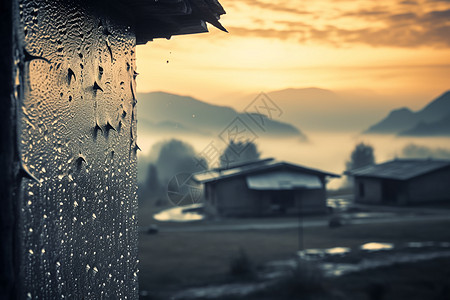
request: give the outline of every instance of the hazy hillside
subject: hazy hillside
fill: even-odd
[[[213,105],[196,99],[191,97],[177,95],[161,92],[154,92],[150,93],[143,93],[138,95],[139,103],[139,131],[163,133],[181,133],[203,135],[219,135],[234,120],[238,117],[242,123],[259,135],[286,136],[296,136],[305,138],[302,132],[290,124],[283,123],[275,120],[270,120],[258,114],[252,114],[253,120],[246,113],[239,113],[229,107]],[[259,127],[254,120],[263,121],[263,126]]]
[[[399,132],[407,130],[418,124],[417,117],[414,112],[407,108],[401,108],[396,110],[391,111],[388,116],[378,123],[370,127],[366,132],[367,133],[395,134]]]
[[[450,114],[450,91],[447,91],[440,96],[434,100],[420,111],[419,110],[418,115],[424,122],[434,122],[441,119]]]
[[[389,104],[381,103],[378,95],[368,90],[340,91],[334,91],[317,88],[303,88],[299,89],[288,89],[270,92],[266,94],[284,111],[280,119],[295,125],[305,130],[338,131],[359,131],[373,123],[382,116]]]
[[[392,111],[388,116],[365,131],[365,133],[394,134],[414,136],[423,136],[450,135],[449,125],[450,121],[450,91],[446,92],[431,102],[421,110],[414,112],[407,108],[403,108]]]
[[[421,122],[417,125],[411,129],[402,132],[398,135],[407,136],[450,136],[450,114],[440,120],[436,122],[431,122],[427,123],[425,122]]]

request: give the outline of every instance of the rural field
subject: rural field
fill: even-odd
[[[256,270],[269,262],[295,258],[299,249],[345,247],[353,249],[360,260],[365,254],[359,250],[360,245],[371,242],[391,243],[397,246],[412,242],[450,242],[450,220],[409,220],[404,222],[361,224],[350,224],[335,228],[324,226],[304,227],[301,232],[296,228],[272,229],[259,230],[183,231],[187,223],[159,223],[160,232],[156,234],[141,233],[139,244],[140,271],[139,278],[142,299],[167,299],[175,292],[195,286],[199,287],[217,284],[252,281],[252,277],[230,276],[230,268],[238,255],[243,253],[246,259],[242,263],[251,264]],[[284,294],[289,288],[282,285],[274,289],[241,298],[226,297],[221,299],[301,299],[371,299],[448,299],[450,279],[450,257],[418,262],[394,265],[321,280],[319,289],[312,294],[308,289]],[[271,218],[267,222],[287,222],[286,219]],[[194,226],[212,226],[207,222],[199,222]],[[237,220],[241,224],[255,220]],[[226,220],[225,224],[230,224],[234,220]]]

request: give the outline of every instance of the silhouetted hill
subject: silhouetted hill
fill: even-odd
[[[416,116],[414,112],[407,108],[401,108],[390,112],[388,116],[384,119],[378,123],[370,127],[366,132],[367,133],[395,134],[401,131],[409,129],[417,124],[417,120]]]
[[[427,106],[417,113],[423,121],[428,122],[436,121],[443,118],[449,114],[450,114],[450,91],[447,91],[427,105]]]
[[[440,120],[436,122],[432,122],[428,123],[424,122],[421,122],[413,128],[399,133],[399,135],[406,136],[450,136],[450,114]]]
[[[183,133],[206,135],[218,135],[232,122],[237,118],[249,128],[259,135],[286,136],[294,136],[306,138],[297,128],[289,124],[269,119],[257,114],[251,114],[255,120],[264,120],[263,131],[246,113],[239,113],[229,107],[213,105],[187,96],[182,96],[161,92],[139,93],[139,130],[154,132],[160,132]]]
[[[449,90],[431,102],[421,110],[414,112],[406,108],[404,108],[392,111],[388,116],[378,123],[370,127],[365,133],[393,134],[415,136],[425,136],[450,135],[449,127],[450,105],[450,91]]]

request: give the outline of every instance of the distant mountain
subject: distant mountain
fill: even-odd
[[[450,135],[449,125],[450,123],[450,91],[448,91],[443,94],[431,102],[421,110],[414,112],[407,108],[403,108],[392,111],[388,116],[378,123],[370,127],[364,133],[393,134],[413,136],[425,136]]]
[[[252,131],[259,136],[269,135],[270,136],[294,136],[306,138],[304,134],[297,128],[289,124],[274,120],[269,119],[260,114],[252,114],[240,113],[229,107],[209,104],[191,97],[172,94],[161,92],[152,92],[138,94],[139,104],[139,131],[162,133],[160,132],[169,133],[207,135],[218,135],[231,125],[234,129],[236,122]]]
[[[381,117],[386,110],[386,103],[381,103],[380,98],[376,93],[368,90],[338,91],[316,88],[292,88],[267,93],[270,99],[280,107],[283,112],[280,119],[306,130],[333,131],[358,131],[362,128],[367,127]]]
[[[388,116],[378,123],[370,127],[366,132],[367,133],[395,134],[401,131],[403,131],[411,128],[417,124],[417,118],[414,112],[407,108],[401,108],[396,110],[391,111]]]
[[[447,91],[427,105],[427,106],[418,112],[418,116],[425,122],[433,122],[439,120],[443,118],[450,113],[450,91]]]
[[[428,123],[424,122],[421,122],[411,129],[404,131],[399,133],[399,135],[404,136],[450,136],[450,114],[440,120],[436,122],[432,122]]]

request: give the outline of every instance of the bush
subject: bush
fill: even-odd
[[[314,263],[302,260],[299,260],[295,269],[293,269],[291,274],[284,279],[283,285],[287,292],[291,295],[301,295],[307,293],[316,292],[320,292],[324,290],[324,279],[323,272]]]
[[[253,263],[245,251],[241,248],[240,248],[237,254],[231,258],[230,263],[230,273],[233,277],[248,278],[252,278],[256,275],[256,271]]]
[[[327,290],[323,273],[314,263],[302,260],[299,260],[295,268],[292,269],[290,273],[281,278],[274,284],[269,286],[264,290],[255,293],[251,299],[292,299],[313,300],[324,299],[328,300],[335,299],[344,299],[341,297],[337,297],[333,291]]]

